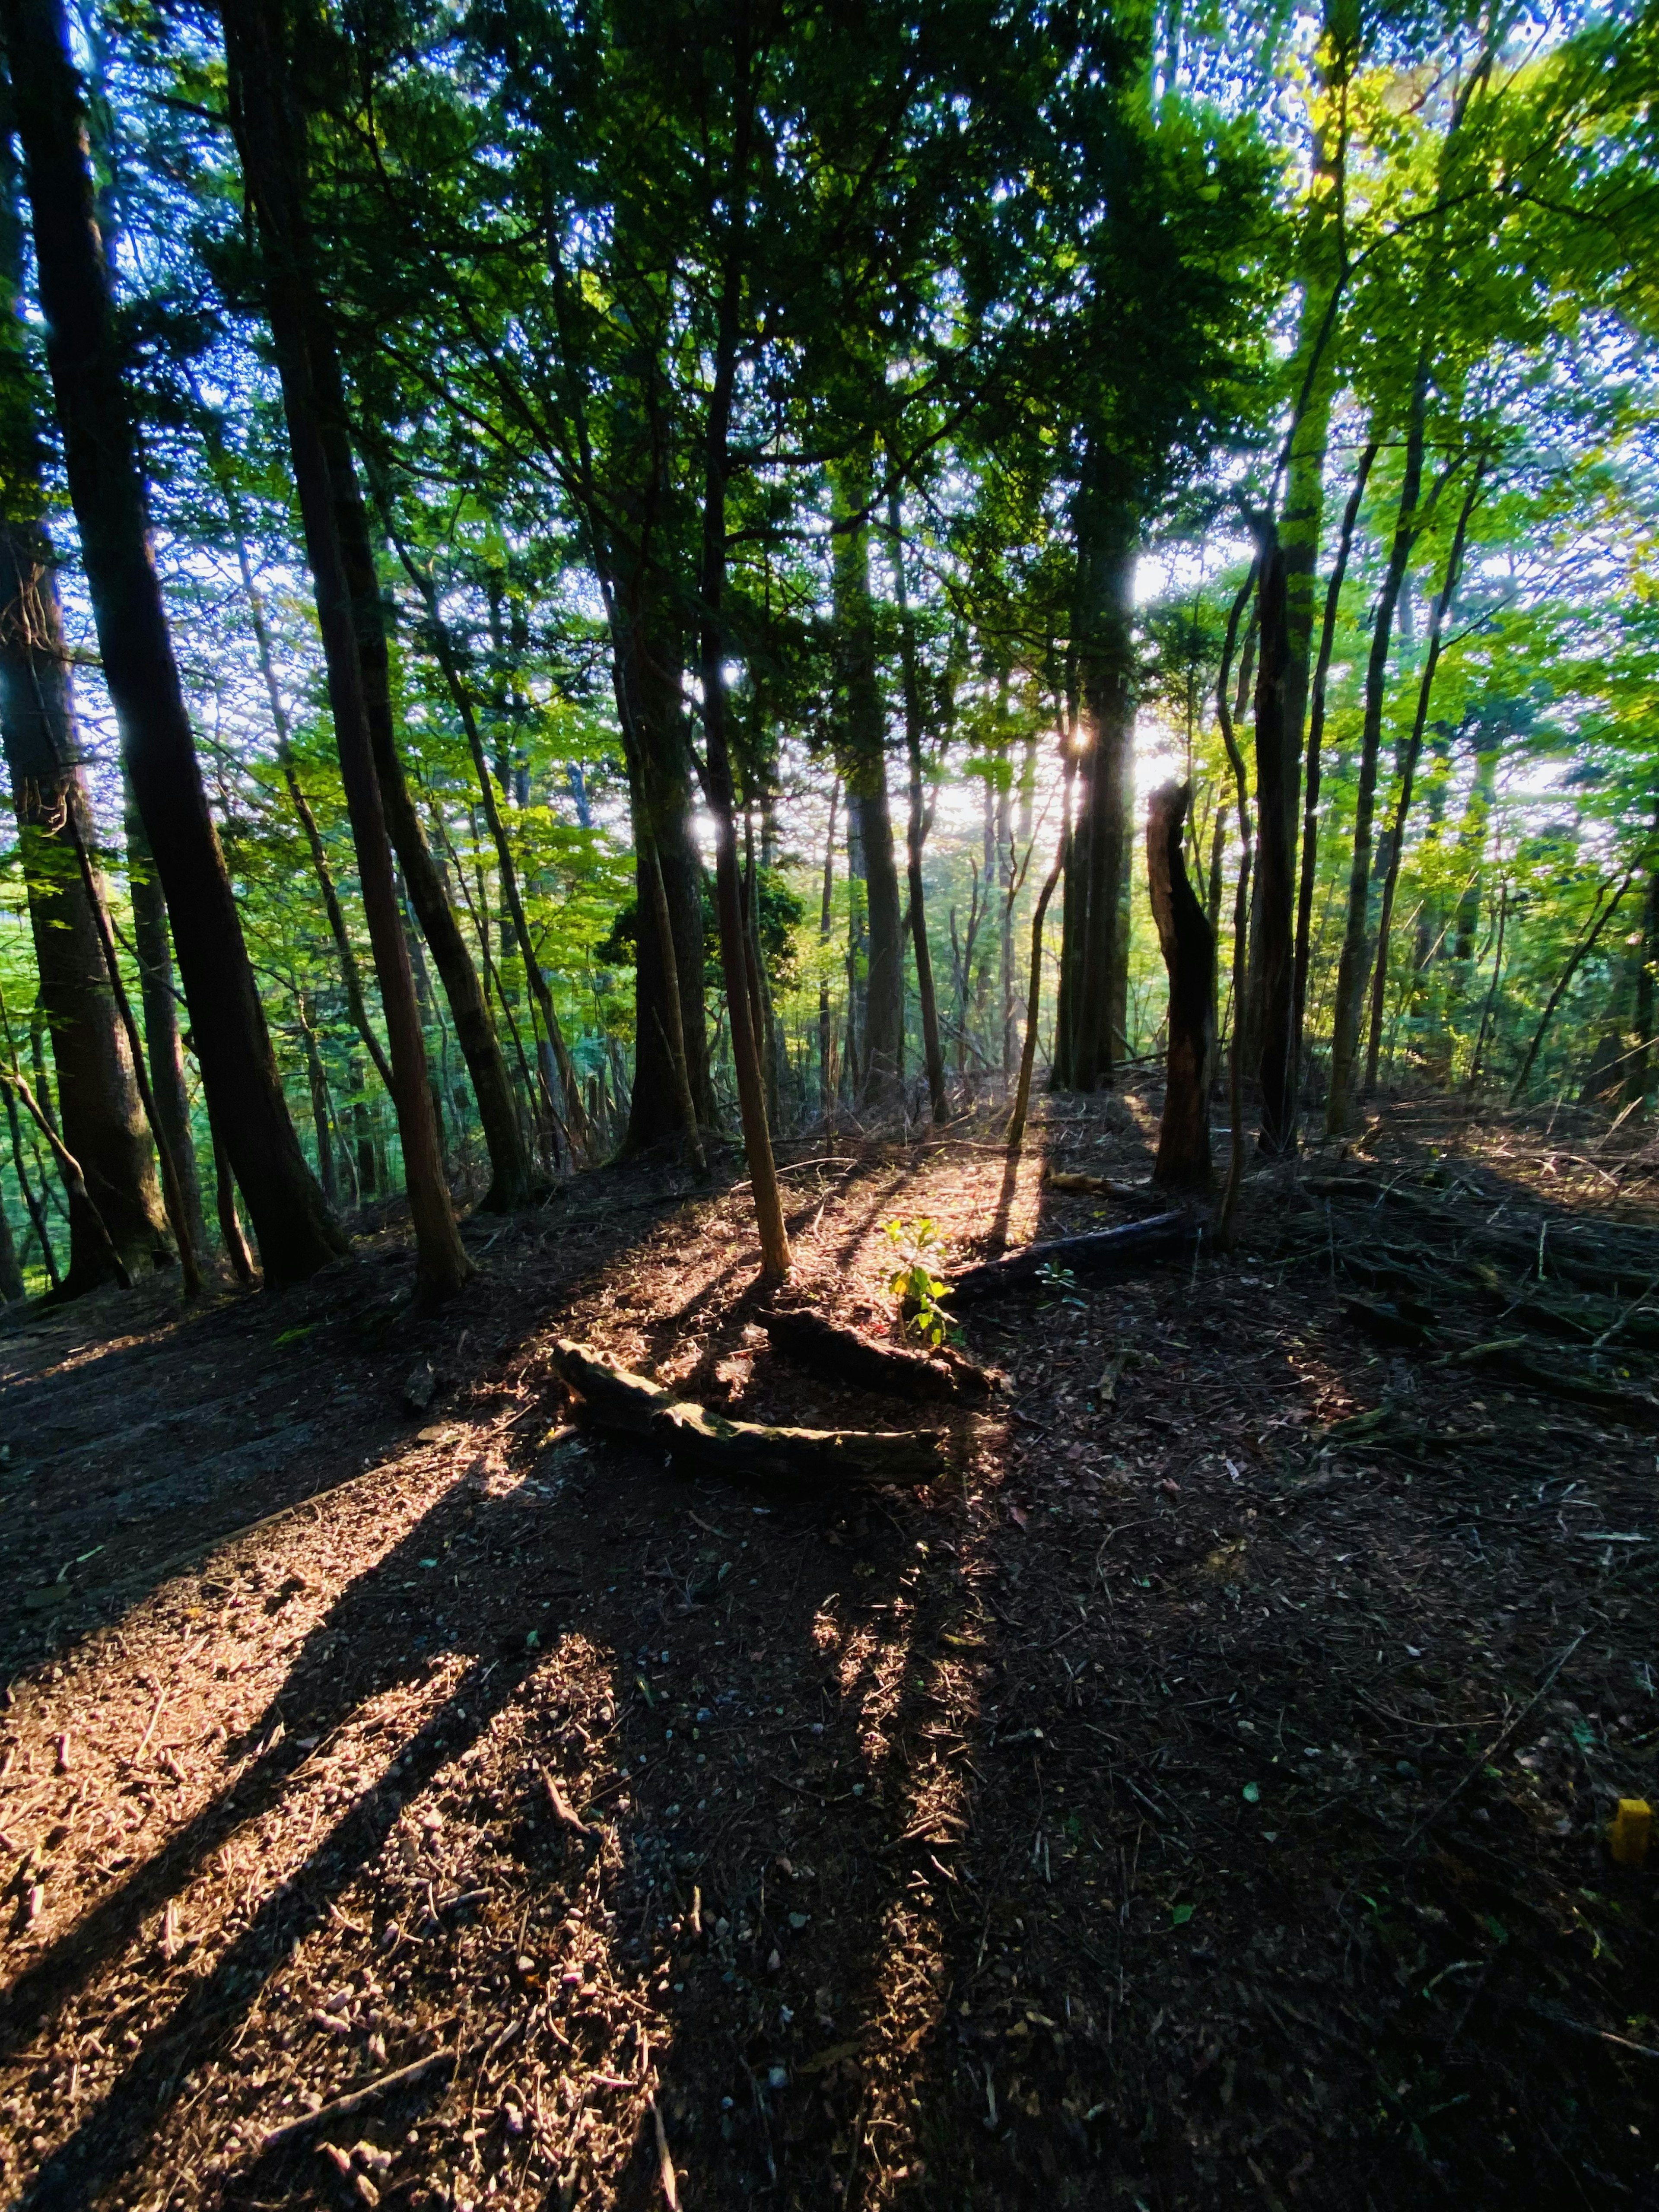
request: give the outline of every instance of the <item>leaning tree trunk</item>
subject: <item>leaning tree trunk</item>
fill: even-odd
[[[1258,567],[1258,651],[1255,700],[1257,814],[1255,936],[1252,967],[1256,986],[1258,1072],[1261,1094],[1261,1148],[1271,1157],[1285,1157],[1296,1150],[1297,1084],[1294,1039],[1294,927],[1298,732],[1292,732],[1287,690],[1291,647],[1287,619],[1287,577],[1285,551],[1269,522]]]
[[[855,825],[864,864],[868,938],[864,1030],[860,1043],[862,1102],[875,1107],[891,1103],[898,1093],[903,1018],[903,969],[902,913],[887,783],[884,715],[878,683],[873,610],[869,586],[867,508],[871,489],[868,452],[862,450],[835,472],[837,529],[834,558],[836,627],[839,647],[842,760],[850,823]]]
[[[361,887],[389,1042],[392,1088],[416,1249],[417,1279],[423,1301],[438,1302],[456,1293],[473,1273],[455,1221],[432,1103],[424,1041],[369,728],[370,706],[343,544],[342,520],[354,509],[367,536],[354,470],[349,484],[330,465],[329,443],[349,449],[347,427],[338,416],[339,387],[316,378],[316,364],[333,357],[333,344],[319,290],[305,207],[303,125],[287,99],[287,64],[276,12],[256,0],[225,0],[222,8],[233,110],[246,182],[258,214],[264,257],[267,301],[326,666],[329,697]]]
[[[345,1248],[294,1132],[242,934],[240,914],[206,797],[149,544],[145,488],[113,319],[111,284],[95,219],[80,100],[60,0],[3,0],[3,21],[32,210],[49,362],[104,673],[121,730],[123,749],[167,903],[198,1058],[258,1236],[268,1284],[303,1279]]]
[[[1206,1188],[1212,1178],[1209,1091],[1215,1044],[1212,1024],[1216,943],[1204,908],[1188,878],[1183,852],[1184,825],[1191,795],[1191,784],[1170,782],[1155,790],[1149,801],[1146,845],[1150,900],[1169,978],[1166,1090],[1152,1181],[1164,1188]]]

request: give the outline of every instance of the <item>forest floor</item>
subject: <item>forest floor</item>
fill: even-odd
[[[902,1426],[915,1410],[812,1382],[775,1358],[759,1329],[746,1190],[687,1194],[665,1170],[596,1170],[537,1215],[467,1224],[480,1274],[452,1313],[415,1321],[398,1229],[296,1294],[226,1297],[184,1316],[167,1283],[36,1315],[1,1334],[0,1880],[7,1881],[0,2019],[0,2200],[37,2207],[1274,2207],[1659,2203],[1659,1865],[1614,1867],[1602,1832],[1616,1797],[1656,1796],[1659,1524],[1644,1352],[1628,1356],[1621,1413],[1435,1350],[1445,1328],[1491,1339],[1526,1291],[1437,1243],[1413,1304],[1406,1235],[1358,1268],[1395,1294],[1366,1324],[1345,1269],[1389,1189],[1502,1235],[1571,1242],[1584,1216],[1655,1253],[1654,1159],[1640,1142],[1400,1105],[1345,1151],[1251,1179],[1243,1249],[1106,1281],[1054,1279],[963,1315],[968,1349],[1008,1378],[988,1407],[945,1410],[956,1468],[935,1489],[807,1505],[720,1486],[574,1427],[547,1351],[567,1334],[757,1418]],[[816,1139],[787,1171],[799,1298],[874,1328],[890,1326],[888,1218],[933,1218],[956,1264],[983,1248],[1001,1181],[992,1122],[905,1146]],[[1008,1224],[1013,1240],[1127,1218],[1124,1203],[1046,1188],[1044,1166],[1146,1175],[1155,1101],[1051,1103],[1035,1127]],[[1613,1287],[1615,1315],[1652,1288],[1659,1259]],[[417,1413],[404,1389],[430,1361],[438,1395]]]

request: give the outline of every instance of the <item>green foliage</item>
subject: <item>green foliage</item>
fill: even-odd
[[[912,1334],[935,1347],[943,1345],[952,1332],[952,1322],[942,1303],[949,1294],[949,1285],[933,1271],[942,1258],[942,1243],[933,1219],[923,1217],[910,1224],[897,1217],[884,1224],[884,1232],[901,1262],[888,1278],[889,1292],[899,1300],[902,1322]]]

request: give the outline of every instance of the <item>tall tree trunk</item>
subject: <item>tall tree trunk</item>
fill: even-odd
[[[682,654],[677,634],[662,611],[649,623],[641,606],[618,611],[612,661],[620,720],[629,744],[630,811],[635,828],[637,925],[635,982],[635,1066],[623,1155],[647,1149],[686,1128],[674,1064],[676,1019],[683,1044],[686,1082],[698,1126],[712,1127],[717,1119],[710,1075],[705,1000],[704,868],[692,830],[693,796],[681,698]]]
[[[240,915],[207,801],[149,541],[146,496],[113,320],[111,287],[94,216],[79,98],[60,0],[4,0],[3,16],[32,210],[49,362],[102,662],[136,794],[166,896],[198,1057],[258,1237],[268,1283],[305,1279],[344,1248],[295,1134],[241,933]]]
[[[206,1234],[173,978],[172,949],[164,896],[130,783],[125,783],[127,873],[133,929],[133,947],[138,967],[149,1083],[161,1131],[177,1178],[191,1241],[197,1252],[206,1251]],[[332,1204],[332,1194],[325,1178],[325,1197]]]
[[[1215,940],[1206,915],[1188,877],[1182,848],[1185,821],[1192,786],[1170,782],[1158,788],[1149,800],[1146,839],[1149,896],[1169,980],[1166,1088],[1152,1182],[1166,1188],[1208,1188],[1212,1176],[1209,1094],[1215,1042],[1213,1029]]]
[[[700,672],[705,744],[701,772],[715,837],[717,911],[732,1063],[757,1222],[763,1279],[787,1279],[792,1262],[766,1110],[758,1045],[752,1020],[735,818],[735,790],[726,729],[725,594],[728,549],[726,512],[730,427],[738,362],[738,319],[746,232],[749,155],[757,88],[745,33],[739,33],[735,72],[736,128],[727,203],[729,209],[719,303],[714,371],[706,422],[700,592]]]
[[[1258,562],[1258,653],[1255,701],[1257,814],[1255,937],[1252,969],[1257,984],[1259,1076],[1261,1096],[1261,1147],[1270,1158],[1287,1157],[1296,1150],[1297,1084],[1294,1042],[1294,951],[1295,857],[1298,784],[1287,696],[1290,646],[1287,617],[1287,572],[1283,547],[1269,521]]]
[[[922,746],[923,716],[914,619],[907,595],[901,498],[896,487],[890,495],[889,515],[895,595],[898,607],[908,770],[907,867],[908,902],[924,1054],[933,1121],[938,1126],[949,1118],[949,1103],[930,945],[927,935],[922,858],[927,830]]]
[[[1327,1135],[1340,1135],[1348,1127],[1366,980],[1373,823],[1387,672],[1395,611],[1417,528],[1424,450],[1429,362],[1426,343],[1419,353],[1408,410],[1404,470],[1389,556],[1379,592],[1368,659],[1346,911],[1335,994]]]
[[[15,310],[22,295],[23,244],[11,151],[11,122],[0,82],[0,727],[9,774],[43,1007],[48,1020],[67,1141],[83,1167],[114,1243],[131,1273],[148,1268],[165,1250],[160,1196],[136,1091],[102,958],[96,917],[89,908],[74,854],[74,829],[89,842],[93,830],[81,770],[68,656],[48,533],[37,413],[22,326]],[[72,1296],[109,1277],[104,1241],[84,1233],[71,1243],[68,1288]]]
[[[1123,488],[1110,482],[1110,465],[1098,435],[1091,441],[1079,518],[1079,656],[1086,782],[1080,809],[1085,835],[1073,840],[1073,856],[1084,861],[1080,923],[1073,953],[1079,966],[1070,1036],[1069,1086],[1085,1091],[1109,1086],[1115,1081],[1117,1052],[1113,1018],[1120,975],[1127,972],[1121,922],[1122,894],[1127,874],[1132,803],[1134,720],[1133,599],[1139,524]]]
[[[1312,910],[1317,870],[1319,817],[1327,689],[1339,611],[1358,512],[1378,446],[1374,438],[1364,448],[1343,515],[1337,550],[1327,590],[1308,725],[1301,859],[1297,899],[1293,988],[1293,1046],[1296,1089],[1299,1097],[1305,1050],[1305,1012],[1311,950]],[[1213,926],[1218,908],[1218,889],[1210,915]]]
[[[305,210],[304,119],[292,108],[280,14],[264,0],[225,0],[222,8],[233,109],[246,183],[257,210],[264,248],[266,296],[327,672],[329,697],[363,902],[389,1040],[392,1087],[416,1248],[417,1283],[423,1301],[439,1302],[457,1292],[473,1273],[454,1218],[432,1103],[426,1052],[369,727],[371,708],[342,525],[368,535],[337,380],[315,372],[334,356],[333,336],[322,308]],[[331,469],[330,444],[344,461]]]
[[[1419,684],[1413,722],[1401,763],[1400,788],[1389,837],[1389,859],[1382,894],[1373,972],[1364,1092],[1370,1097],[1377,1088],[1385,1008],[1392,920],[1415,775],[1443,639],[1444,623],[1457,586],[1470,520],[1483,488],[1485,458],[1477,462],[1456,523],[1442,586],[1431,608],[1425,658]]]
[[[13,1161],[23,1200],[38,1243],[52,1291],[57,1295],[64,1285],[51,1238],[49,1218],[45,1200],[30,1180],[25,1165],[21,1121],[15,1093],[11,1084],[3,1085]]]
[[[878,1108],[896,1099],[902,1044],[904,975],[901,903],[891,825],[885,750],[885,718],[878,680],[873,605],[870,591],[867,508],[871,495],[871,463],[866,447],[833,472],[837,532],[834,543],[834,600],[838,646],[842,769],[847,789],[849,823],[856,823],[867,897],[868,963],[865,988],[860,1099]]]
[[[834,1099],[836,1074],[831,1002],[826,952],[820,955],[826,961],[820,980],[818,1006],[819,1062],[821,1107],[827,1115]],[[836,815],[841,787],[838,775],[832,781],[822,886],[820,920],[820,945],[827,949],[832,937],[834,866],[836,839]]]
[[[27,1290],[9,1220],[3,1202],[0,1202],[0,1300],[9,1304],[26,1297]]]
[[[1318,88],[1310,188],[1303,234],[1300,312],[1291,375],[1296,415],[1286,464],[1285,495],[1278,532],[1285,562],[1285,625],[1283,717],[1287,757],[1291,764],[1290,839],[1294,840],[1295,783],[1308,708],[1317,561],[1324,507],[1324,475],[1339,362],[1338,320],[1340,294],[1346,279],[1345,232],[1349,84],[1359,48],[1359,11],[1355,0],[1325,0],[1323,39],[1316,59]]]
[[[77,761],[68,662],[49,548],[40,526],[0,521],[0,726],[11,777],[42,1004],[50,1030],[64,1141],[80,1163],[110,1237],[107,1243],[84,1217],[73,1223],[66,1290],[73,1297],[111,1278],[111,1243],[131,1275],[147,1271],[166,1255],[163,1214],[148,1136],[103,958],[98,927],[76,860],[70,813],[88,842],[92,828]]]

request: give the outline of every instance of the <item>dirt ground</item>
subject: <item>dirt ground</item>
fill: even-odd
[[[1008,1384],[983,1410],[925,1409],[953,1431],[954,1473],[933,1490],[805,1504],[697,1479],[575,1426],[546,1352],[564,1334],[755,1418],[902,1426],[916,1410],[816,1382],[774,1358],[758,1326],[746,1191],[687,1195],[666,1170],[597,1170],[537,1215],[468,1224],[478,1282],[444,1318],[415,1321],[398,1230],[295,1295],[228,1297],[182,1318],[167,1284],[6,1322],[0,1341],[3,1998],[0,1998],[1,2199],[33,2207],[1312,2207],[1659,2205],[1659,1866],[1615,1867],[1602,1833],[1617,1797],[1657,1796],[1659,1528],[1646,1346],[1615,1338],[1625,1414],[1435,1347],[1501,1335],[1525,1293],[1502,1270],[1446,1293],[1456,1237],[1413,1304],[1408,1242],[1357,1266],[1393,1318],[1356,1318],[1352,1254],[1380,1207],[1342,1182],[1358,1176],[1540,1244],[1590,1215],[1623,1239],[1615,1318],[1659,1279],[1649,1156],[1639,1142],[1515,1122],[1475,1128],[1402,1106],[1348,1151],[1251,1182],[1243,1244],[1115,1279],[1061,1274],[963,1314],[966,1347]],[[800,1146],[787,1175],[800,1298],[876,1329],[892,1325],[885,1220],[933,1218],[954,1266],[980,1253],[997,1213],[1000,1159],[985,1124],[933,1142]],[[1135,1202],[1045,1188],[1043,1167],[1146,1174],[1152,1105],[1057,1103],[1036,1126],[1007,1226],[1014,1241],[1128,1218]],[[430,1364],[436,1395],[417,1412],[404,1394]]]

